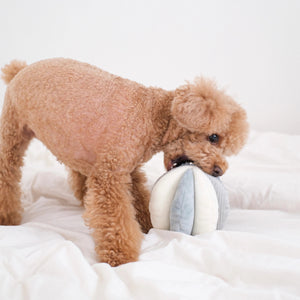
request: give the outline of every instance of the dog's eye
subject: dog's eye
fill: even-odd
[[[219,141],[219,136],[217,134],[213,134],[209,136],[208,139],[212,144],[217,144]]]

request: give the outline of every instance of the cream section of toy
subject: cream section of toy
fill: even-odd
[[[163,175],[158,179],[154,185],[151,193],[151,197],[149,205],[150,214],[153,227],[160,229],[169,230],[169,214],[171,203],[174,197],[176,190],[176,188],[183,174],[187,169],[188,167],[180,167],[173,169]]]
[[[170,226],[170,208],[179,182],[184,173],[191,167],[193,170],[195,185],[195,215],[192,235],[196,235],[201,233],[208,232],[215,230],[216,228],[218,217],[218,200],[213,186],[205,173],[198,168],[193,166],[182,166],[173,169],[159,178],[153,187],[149,207],[151,215],[151,220],[154,228],[169,230]]]

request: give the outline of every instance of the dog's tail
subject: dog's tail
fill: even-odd
[[[8,64],[4,66],[1,70],[2,70],[2,74],[1,76],[5,83],[7,84],[16,76],[18,72],[27,66],[26,62],[22,61],[14,60]]]

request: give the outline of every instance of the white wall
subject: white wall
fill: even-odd
[[[40,59],[59,56],[69,57],[92,63],[113,73],[150,85],[171,89],[198,75],[213,77],[235,97],[247,110],[252,128],[258,130],[276,131],[300,134],[300,0],[197,0],[193,1],[159,0],[138,0],[134,1],[118,0],[99,1],[57,0],[46,1],[36,0],[0,0],[0,62],[1,66],[16,58],[25,60],[30,63]],[[5,86],[1,82],[0,95],[3,100]]]

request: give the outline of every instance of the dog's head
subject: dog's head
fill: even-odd
[[[228,166],[225,157],[226,156],[238,153],[246,141],[248,134],[248,124],[246,120],[246,113],[234,100],[223,91],[218,89],[213,81],[197,78],[193,84],[187,84],[177,89],[171,107],[171,117],[168,129],[163,141],[164,145],[164,162],[167,169],[171,169],[175,165],[187,161],[191,161],[207,173],[216,176],[221,176],[226,170]]]

